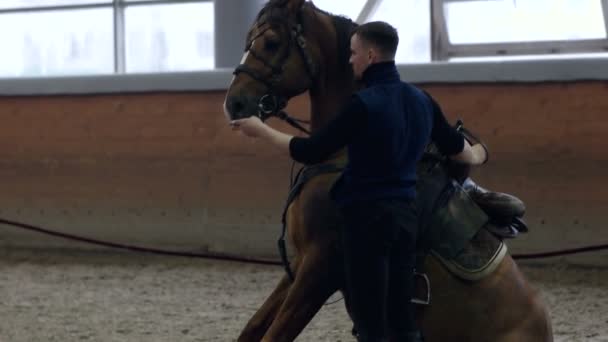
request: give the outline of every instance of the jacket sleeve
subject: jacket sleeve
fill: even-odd
[[[364,125],[367,118],[367,111],[365,106],[358,96],[353,95],[347,104],[334,120],[320,130],[315,132],[308,138],[295,137],[291,139],[289,146],[290,154],[293,159],[301,163],[310,164],[318,163],[326,159],[331,155],[347,145],[356,134],[359,129]]]
[[[463,151],[464,147],[464,136],[456,130],[453,126],[449,124],[443,112],[437,103],[429,94],[425,92],[431,102],[433,114],[433,126],[431,136],[432,141],[434,142],[441,153],[449,156],[457,154]]]

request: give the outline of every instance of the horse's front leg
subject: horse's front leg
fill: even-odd
[[[310,321],[330,296],[339,289],[341,269],[336,269],[337,261],[342,261],[332,254],[330,247],[323,244],[312,247],[302,256],[301,264],[296,273],[294,282],[289,289],[288,294],[275,319],[262,340],[264,342],[280,342],[293,341]]]
[[[238,342],[257,342],[261,340],[274,320],[288,293],[291,282],[289,275],[285,274],[269,297],[265,301],[261,307],[256,312],[239,335]],[[297,271],[299,262],[298,263],[298,258],[295,258],[292,264],[293,271]]]

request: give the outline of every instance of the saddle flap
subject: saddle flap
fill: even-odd
[[[456,182],[452,182],[441,197],[448,199],[443,206],[439,201],[439,205],[429,224],[429,229],[432,233],[431,244],[433,250],[444,258],[448,259],[452,259],[458,255],[467,245],[479,230],[482,227],[487,223],[489,219],[486,213],[472,200],[464,189]]]

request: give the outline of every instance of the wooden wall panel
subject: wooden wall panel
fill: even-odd
[[[0,97],[0,189],[0,217],[38,224],[64,231],[118,241],[260,256],[275,256],[275,240],[279,232],[280,211],[287,192],[290,163],[289,158],[266,144],[243,137],[230,130],[222,111],[223,92],[198,93],[193,92],[41,97]],[[512,84],[435,84],[422,86],[436,98],[452,122],[459,118],[486,141],[492,152],[491,163],[475,171],[475,179],[485,187],[514,194],[522,198],[528,206],[527,218],[532,230],[530,234],[510,244],[514,252],[541,250],[608,241],[608,176],[608,107],[607,84],[603,82]],[[64,243],[2,226],[0,242],[13,244],[24,243],[51,245]],[[289,111],[300,117],[306,117],[309,109],[307,98],[301,97],[291,101]],[[605,262],[607,255],[599,253],[591,258]],[[273,122],[276,127],[293,132],[282,124]]]

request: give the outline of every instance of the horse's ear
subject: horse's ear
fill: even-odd
[[[306,1],[304,0],[287,0],[287,7],[291,13],[295,14],[298,13]]]

